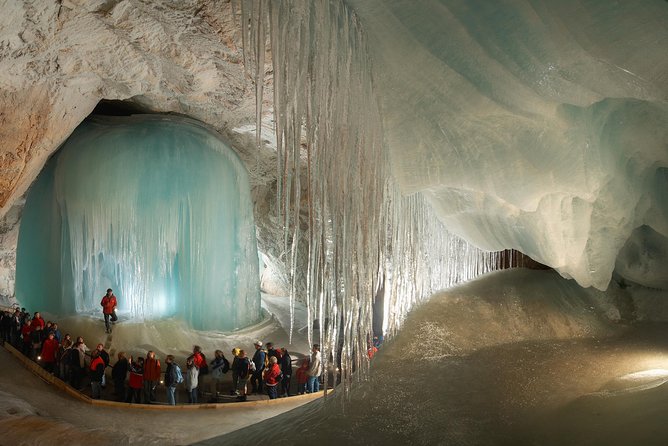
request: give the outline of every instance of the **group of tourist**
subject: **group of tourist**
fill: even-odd
[[[200,394],[207,390],[211,395],[210,401],[217,401],[229,372],[231,376],[230,394],[245,402],[249,393],[258,394],[266,393],[270,399],[289,396],[293,372],[292,359],[286,348],[277,348],[270,342],[265,345],[259,340],[255,342],[253,355],[249,358],[245,350],[238,348],[232,350],[232,363],[227,359],[221,350],[215,350],[213,359],[208,362],[200,346],[194,346],[192,354],[186,358],[183,371],[171,354],[164,358],[165,367],[164,377],[161,363],[153,351],[148,351],[145,358],[129,356],[124,352],[118,352],[115,364],[110,364],[111,359],[103,344],[97,344],[95,349],[89,350],[81,336],[74,341],[69,334],[62,335],[57,323],[44,320],[38,311],[31,315],[23,309],[16,309],[12,312],[0,310],[0,340],[9,343],[31,359],[40,363],[44,369],[81,391],[85,378],[89,378],[92,398],[101,398],[102,391],[106,386],[106,369],[110,366],[115,400],[120,401],[149,404],[156,402],[156,390],[159,385],[165,385],[167,404],[174,405],[177,399],[177,386],[184,385],[189,403],[198,403]],[[296,371],[297,393],[319,392],[319,381],[323,371],[319,345],[314,344],[310,355],[302,359]],[[106,332],[112,331],[109,319],[115,320],[115,301],[113,307],[109,305],[104,309]]]

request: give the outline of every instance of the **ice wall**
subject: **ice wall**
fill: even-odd
[[[368,50],[374,66],[374,90],[380,102],[385,140],[391,153],[392,171],[404,193],[421,192],[432,205],[448,229],[485,249],[514,248],[578,281],[582,285],[606,289],[616,264],[627,265],[618,272],[639,283],[655,287],[657,274],[665,277],[666,256],[653,246],[668,242],[668,203],[664,170],[668,164],[668,59],[664,53],[668,42],[668,9],[664,0],[636,2],[523,0],[486,1],[482,0],[347,0],[368,39]],[[620,251],[638,227],[652,229],[652,238],[633,238],[642,255],[626,256],[631,250]]]
[[[228,331],[257,322],[260,316],[260,302],[257,249],[247,173],[237,156],[214,133],[195,121],[173,117],[140,115],[131,117],[90,119],[83,123],[49,161],[29,192],[20,229],[17,257],[16,296],[29,309],[64,314],[100,311],[99,301],[107,288],[112,287],[119,300],[119,310],[134,319],[181,318],[197,329]]]

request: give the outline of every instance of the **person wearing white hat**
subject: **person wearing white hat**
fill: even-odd
[[[255,369],[252,374],[251,379],[252,393],[262,394],[263,390],[263,384],[262,377],[263,371],[265,367],[265,360],[266,354],[262,348],[262,342],[259,340],[254,343],[256,350],[253,356],[252,361],[255,365]]]

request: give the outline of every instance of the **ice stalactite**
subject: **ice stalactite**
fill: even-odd
[[[21,225],[18,245],[16,295],[28,308],[60,314],[99,312],[101,295],[111,286],[119,299],[119,310],[139,321],[171,316],[182,319],[196,329],[229,331],[256,323],[261,317],[256,239],[247,174],[239,159],[214,133],[197,122],[181,118],[143,115],[121,118],[97,118],[84,122],[47,164],[29,192]]]
[[[338,366],[346,389],[353,380],[353,371],[368,368],[366,352],[372,336],[373,299],[381,285],[388,291],[385,300],[389,315],[387,322],[389,335],[394,333],[411,307],[435,291],[469,279],[494,268],[497,254],[487,254],[448,234],[421,195],[403,196],[392,177],[387,152],[383,146],[383,128],[373,87],[373,70],[365,46],[365,37],[358,21],[342,2],[322,0],[312,2],[249,0],[241,2],[242,31],[247,69],[258,85],[264,82],[264,57],[269,47],[273,66],[274,108],[278,157],[278,207],[284,228],[284,248],[292,282],[291,299],[305,300],[309,314],[309,335],[324,346],[323,358],[329,365]],[[300,281],[306,282],[306,296],[296,296]],[[302,243],[306,244],[307,262],[298,258]]]

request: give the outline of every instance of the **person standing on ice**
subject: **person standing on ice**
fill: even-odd
[[[156,401],[155,389],[159,383],[161,375],[161,365],[159,359],[157,359],[153,351],[148,351],[144,362],[143,379],[143,389],[144,403],[149,404]]]
[[[117,304],[117,300],[111,288],[109,288],[106,293],[103,297],[100,305],[102,305],[105,324],[106,333],[111,333],[112,329],[111,330],[110,318],[112,322],[117,321],[117,316],[115,311]]]
[[[165,383],[167,398],[167,405],[176,405],[176,391],[177,385],[183,382],[184,380],[182,372],[178,364],[173,360],[175,359],[173,355],[167,355],[165,362],[167,366],[165,374]]]
[[[312,353],[310,357],[310,364],[308,374],[307,389],[307,393],[313,393],[319,391],[319,379],[322,372],[321,356],[319,344],[314,344],[312,349]]]

